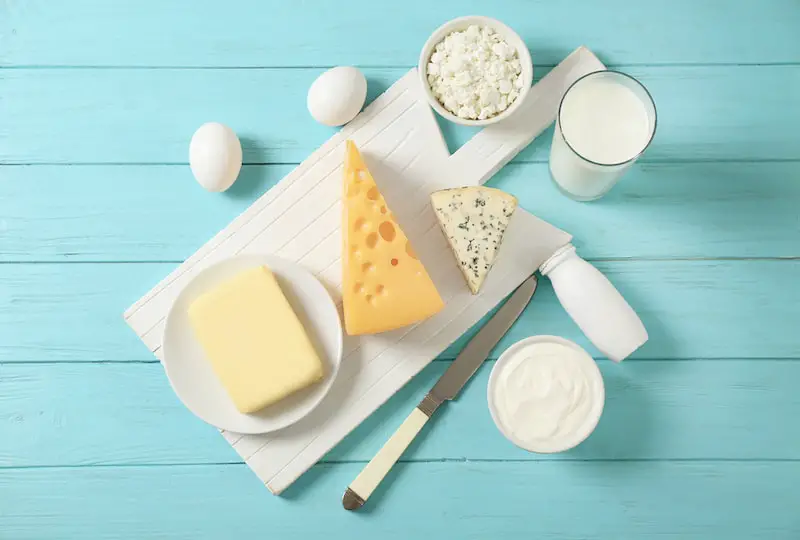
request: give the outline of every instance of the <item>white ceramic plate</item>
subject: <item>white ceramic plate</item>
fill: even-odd
[[[267,433],[289,426],[310,413],[322,400],[329,390],[338,371],[342,355],[342,329],[337,308],[323,285],[311,274],[300,266],[277,257],[265,255],[241,255],[212,265],[195,276],[180,293],[167,316],[163,341],[164,367],[173,389],[187,408],[204,421],[220,429],[247,434]],[[285,295],[304,326],[324,364],[325,376],[323,380],[256,413],[244,414],[238,411],[214,373],[189,323],[188,306],[199,296],[242,271],[260,265],[267,265],[275,275]]]

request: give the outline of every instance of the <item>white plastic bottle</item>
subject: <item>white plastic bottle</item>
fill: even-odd
[[[592,265],[577,255],[575,248],[572,244],[568,244],[551,256],[540,268],[541,275],[549,277],[559,301],[570,316],[592,343],[611,360],[619,362],[630,355],[647,341],[648,337],[647,331],[636,313],[608,279]]]

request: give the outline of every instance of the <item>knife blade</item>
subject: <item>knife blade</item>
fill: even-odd
[[[348,510],[355,510],[361,507],[383,479],[425,424],[441,404],[454,398],[485,360],[492,349],[507,332],[522,313],[532,298],[537,287],[536,275],[531,275],[513,292],[505,303],[476,334],[459,354],[426,396],[345,491],[342,501],[344,508]]]
[[[482,364],[494,347],[516,321],[530,301],[537,287],[537,279],[533,274],[518,287],[505,303],[478,332],[463,349],[430,391],[438,401],[452,400]]]

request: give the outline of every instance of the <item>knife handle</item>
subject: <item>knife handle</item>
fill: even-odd
[[[350,510],[355,510],[361,507],[397,461],[426,423],[430,417],[417,406],[401,425],[349,486],[344,494],[342,502],[345,509]]]

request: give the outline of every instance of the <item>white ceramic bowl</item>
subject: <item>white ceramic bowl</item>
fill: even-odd
[[[501,354],[491,372],[488,385],[487,397],[491,416],[497,427],[504,436],[517,446],[531,452],[547,454],[560,452],[568,450],[583,442],[596,428],[603,411],[605,399],[605,391],[602,376],[594,360],[585,350],[575,343],[560,337],[543,335],[530,337],[519,341],[508,348]],[[513,356],[522,353],[533,345],[547,343],[565,346],[578,353],[577,358],[583,368],[594,392],[590,409],[580,426],[575,431],[559,440],[546,440],[535,443],[527,443],[515,436],[510,427],[505,425],[498,410],[498,384],[501,374]]]
[[[469,126],[483,126],[492,124],[507,118],[518,109],[529,92],[533,81],[533,67],[530,53],[522,38],[510,28],[496,19],[482,16],[464,16],[447,22],[434,31],[423,46],[419,60],[418,70],[427,97],[434,110],[444,118],[458,124]],[[506,42],[517,50],[522,70],[523,86],[517,99],[504,111],[492,117],[482,120],[472,120],[460,118],[447,110],[437,99],[433,94],[427,79],[427,66],[435,46],[452,32],[464,30],[472,25],[487,26],[493,29],[504,38]]]

